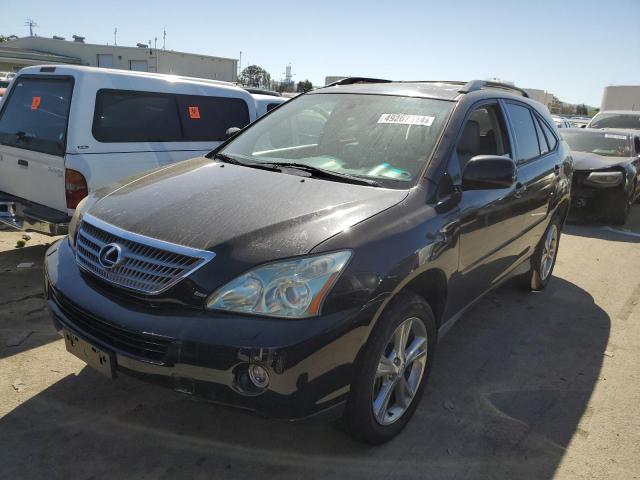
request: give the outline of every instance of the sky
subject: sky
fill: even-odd
[[[162,45],[163,28],[167,30],[166,49],[236,58],[242,53],[242,66],[257,64],[264,68],[276,79],[283,78],[287,63],[291,63],[295,81],[310,79],[314,85],[323,85],[325,76],[364,76],[402,80],[460,80],[498,78],[514,82],[521,87],[547,90],[566,102],[599,106],[603,89],[607,85],[640,84],[640,0],[482,0],[436,1],[432,0],[275,2],[237,1],[167,1],[141,2],[114,0],[103,2],[68,0],[13,0],[0,14],[0,34],[28,36],[25,20],[30,17],[40,25],[34,32],[41,36],[59,35],[70,39],[73,34],[85,36],[88,43],[114,43],[113,30],[118,27],[118,45],[133,45],[158,38],[158,46]]]

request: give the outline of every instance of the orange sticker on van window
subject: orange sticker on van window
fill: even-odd
[[[191,119],[200,119],[200,115],[199,108],[198,106],[190,106],[188,107],[189,113],[189,115]]]
[[[33,98],[32,96],[31,109],[31,110],[35,110],[38,109],[41,103],[41,97],[39,96],[34,96]]]

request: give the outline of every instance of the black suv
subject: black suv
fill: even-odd
[[[89,196],[75,211],[68,237],[51,246],[45,259],[46,293],[56,327],[63,333],[67,349],[111,378],[123,373],[162,383],[176,390],[285,420],[339,414],[355,437],[374,444],[391,439],[406,425],[417,407],[432,364],[437,340],[480,297],[512,276],[526,289],[541,290],[550,280],[570,199],[571,158],[546,109],[515,87],[488,82],[398,82],[351,78],[293,99],[250,126],[208,155],[163,168]]]

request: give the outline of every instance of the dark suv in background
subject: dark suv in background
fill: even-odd
[[[250,126],[207,156],[172,165],[91,195],[76,210],[68,237],[51,246],[45,259],[46,293],[55,324],[65,338],[67,349],[111,378],[122,372],[165,384],[173,389],[283,419],[296,419],[324,414],[344,415],[344,423],[355,437],[374,444],[391,439],[408,423],[418,404],[433,362],[436,342],[475,301],[512,276],[526,289],[544,289],[552,274],[562,227],[570,204],[571,158],[546,109],[515,87],[488,82],[404,82],[351,78],[293,99]]]

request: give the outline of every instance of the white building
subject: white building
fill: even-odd
[[[33,36],[21,38],[3,43],[0,49],[0,70],[9,71],[16,71],[25,66],[49,63],[70,63],[91,66],[162,73],[235,82],[237,78],[237,59],[218,57],[151,48],[145,44],[135,47],[93,44],[85,43],[83,37],[74,37],[73,42],[58,38],[49,38]]]
[[[601,111],[614,110],[640,110],[640,85],[618,85],[616,86],[609,86],[605,87],[603,94],[601,106]]]

